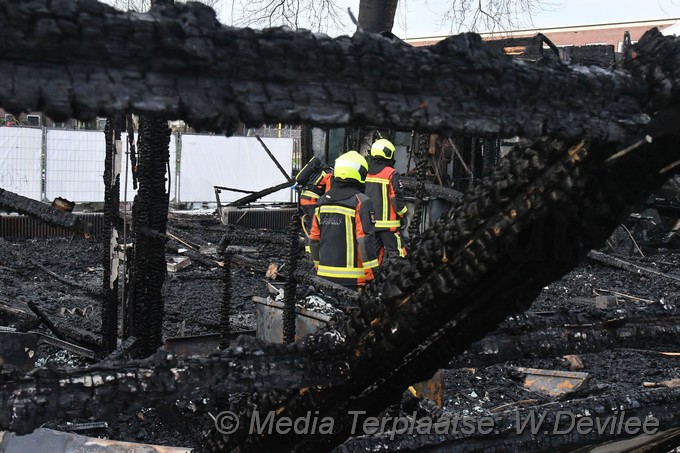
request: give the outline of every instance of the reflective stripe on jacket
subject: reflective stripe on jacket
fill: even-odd
[[[372,159],[369,163],[369,171],[366,181],[366,188],[365,192],[370,198],[376,211],[376,229],[388,229],[393,232],[400,228],[400,220],[405,214],[407,210],[403,194],[403,184],[399,175],[394,168],[390,166],[383,160]]]
[[[370,199],[357,189],[347,197],[336,199],[333,195],[340,192],[330,191],[320,198],[316,210],[310,235],[311,254],[319,276],[343,285],[350,286],[361,285],[373,278],[372,269],[379,265],[374,234],[373,211]]]

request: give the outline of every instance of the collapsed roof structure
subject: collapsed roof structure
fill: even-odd
[[[334,39],[304,31],[235,29],[219,25],[212,10],[199,4],[159,6],[147,14],[122,13],[92,0],[66,1],[35,0],[0,4],[0,26],[11,45],[0,48],[0,106],[12,112],[41,110],[56,120],[136,113],[163,120],[182,118],[197,129],[229,133],[241,121],[253,126],[275,122],[321,126],[371,126],[454,135],[522,137],[523,141],[477,186],[468,192],[421,238],[406,260],[390,265],[360,297],[355,310],[299,343],[284,345],[239,344],[204,359],[183,359],[161,352],[148,359],[129,362],[110,362],[83,369],[41,369],[27,375],[16,372],[0,374],[0,428],[27,433],[47,420],[63,416],[105,417],[122,409],[208,394],[218,399],[233,391],[246,393],[228,408],[245,419],[257,408],[293,418],[313,411],[336,420],[333,435],[247,435],[247,423],[231,435],[213,433],[208,442],[211,449],[327,451],[347,439],[354,410],[371,417],[399,398],[404,387],[429,377],[442,365],[497,326],[507,315],[527,309],[541,288],[574,267],[588,251],[601,245],[626,214],[673,173],[680,159],[680,136],[677,131],[680,84],[680,40],[651,31],[627,51],[616,70],[571,66],[552,61],[529,65],[490,49],[475,34],[456,35],[428,49],[412,48],[377,35],[363,33]],[[625,405],[645,411],[679,400],[678,389],[650,389],[633,401],[602,402],[603,415]],[[677,411],[655,412],[663,428],[679,425]],[[550,438],[551,446],[574,438]],[[582,444],[594,440],[586,434],[577,440]]]

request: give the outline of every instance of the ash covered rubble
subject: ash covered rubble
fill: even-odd
[[[333,39],[288,30],[239,30],[218,26],[212,11],[200,5],[168,6],[143,17],[121,13],[93,1],[80,1],[59,12],[55,3],[36,1],[0,6],[0,23],[18,45],[0,49],[0,65],[11,80],[25,73],[34,74],[35,84],[0,84],[0,105],[12,111],[41,109],[56,119],[68,117],[87,119],[97,114],[117,115],[131,111],[165,119],[182,116],[199,129],[230,130],[240,118],[250,124],[279,121],[325,126],[365,124],[448,135],[519,136],[526,138],[483,180],[464,194],[420,239],[405,261],[391,265],[358,299],[355,310],[298,343],[273,346],[244,341],[205,358],[180,358],[160,352],[146,359],[70,369],[43,368],[26,375],[18,371],[0,374],[0,427],[25,434],[51,419],[102,417],[185,398],[198,401],[207,393],[245,421],[256,410],[275,410],[278,417],[299,417],[311,410],[336,421],[333,434],[250,436],[244,427],[228,435],[212,430],[200,443],[206,450],[331,450],[351,435],[352,412],[363,412],[361,422],[400,401],[405,387],[427,378],[493,330],[509,315],[526,310],[544,288],[578,265],[588,250],[602,246],[619,222],[670,176],[680,156],[680,137],[675,133],[680,77],[680,41],[651,31],[626,53],[616,72],[549,63],[524,66],[485,47],[475,35],[455,36],[430,49],[412,49],[371,34]],[[588,345],[564,346],[572,353],[610,349],[609,358],[635,358],[612,350],[626,334],[626,325],[651,347],[676,346],[673,323],[675,290],[665,298],[634,293],[618,285],[604,289],[654,301],[660,319],[651,323],[637,313],[610,318],[610,312],[584,315],[584,319],[601,317],[602,331],[615,329]],[[605,416],[627,408],[637,415],[652,414],[663,430],[679,426],[677,388],[634,386],[594,390],[582,398],[556,404]],[[395,439],[394,448],[493,449],[569,449],[627,435],[514,436],[505,431],[496,437],[419,436]],[[538,315],[508,319],[507,324],[537,325],[545,338],[554,338],[560,325],[568,337],[573,331],[571,307],[552,324]],[[360,62],[366,53],[376,55],[404,75],[400,83],[386,83]],[[675,367],[651,370],[641,366],[636,371],[656,384],[674,377]],[[189,65],[148,37],[172,34]],[[386,439],[357,439],[362,448],[383,449]],[[672,332],[666,337],[636,327],[636,323]],[[290,60],[285,50],[305,51],[306,59]],[[522,345],[519,332],[496,332]],[[451,373],[458,389],[466,386],[459,370]],[[323,87],[311,102],[305,87]],[[530,407],[529,398],[520,399],[510,394],[515,405]],[[594,359],[594,369],[605,371],[607,360]],[[487,395],[472,388],[466,399]],[[222,103],[214,101],[214,92],[226,93]],[[167,92],[175,93],[179,102],[168,101]],[[107,26],[126,33],[106,34]],[[275,70],[279,61],[290,73]],[[90,38],[84,43],[78,38],[83,31]],[[45,33],[59,37],[45,42]],[[350,74],[336,69],[357,68]],[[156,61],[153,69],[143,62]]]

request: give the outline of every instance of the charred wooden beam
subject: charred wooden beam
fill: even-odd
[[[385,407],[408,385],[449,360],[451,353],[458,352],[490,330],[508,314],[526,307],[539,289],[575,265],[589,247],[601,244],[635,200],[643,199],[645,190],[661,180],[658,170],[677,159],[680,137],[669,140],[660,139],[615,161],[617,166],[603,165],[608,156],[614,154],[616,149],[601,147],[595,152],[582,144],[567,146],[551,141],[533,143],[522,152],[513,153],[495,174],[462,200],[460,204],[424,235],[421,246],[404,262],[387,271],[359,300],[359,308],[342,328],[340,334],[348,339],[353,380],[341,388],[316,390],[285,396],[269,393],[264,400],[290,416],[311,409],[336,416],[337,437],[268,437],[241,439],[243,449],[290,447],[300,449],[319,447],[325,449],[346,437],[347,410],[358,409],[373,414]],[[77,396],[102,406],[109,404],[102,393],[85,395],[73,389],[70,397]],[[22,404],[34,411],[43,400],[27,398]],[[564,246],[549,249],[532,247],[544,243]],[[33,413],[21,418],[29,427]],[[198,387],[212,388],[212,381],[204,381]],[[5,394],[11,394],[12,387],[4,386]],[[519,247],[518,237],[528,239]],[[62,372],[67,376],[84,370]],[[26,382],[34,381],[37,377],[27,377]],[[632,172],[637,178],[625,177]],[[558,227],[569,224],[568,229]]]
[[[276,192],[283,189],[289,188],[293,183],[292,181],[289,181],[276,185],[248,195],[226,205],[230,207],[242,206],[253,202],[258,200],[263,197]]]
[[[229,347],[232,329],[231,328],[230,316],[232,303],[232,290],[231,267],[231,252],[228,250],[229,246],[229,242],[227,238],[223,237],[218,245],[218,252],[222,259],[223,264],[222,275],[222,302],[220,310],[220,336],[219,349],[225,349]]]
[[[119,231],[124,235],[119,206],[120,198],[120,175],[123,151],[121,145],[121,131],[123,127],[123,121],[120,117],[113,120],[107,119],[104,132],[105,136],[105,156],[103,177],[104,187],[104,221],[105,229],[104,234],[108,241],[108,246],[103,250],[102,303],[101,330],[103,345],[103,354],[111,354],[116,348],[117,344],[119,319],[118,315],[119,301]],[[130,135],[134,137],[134,131],[130,131]]]
[[[27,215],[45,222],[52,225],[89,236],[92,230],[91,225],[79,218],[77,215],[54,208],[39,201],[34,200],[0,188],[0,209]]]
[[[88,294],[98,300],[101,299],[102,292],[89,286],[80,283],[66,278],[59,275],[55,272],[42,265],[33,259],[29,259],[30,264],[34,266],[53,278],[58,281],[69,286],[79,289],[84,292]]]
[[[340,388],[262,396],[263,407],[279,407],[281,415],[301,414],[318,407],[322,414],[335,415],[337,432],[333,436],[285,437],[277,436],[220,438],[213,446],[221,448],[237,445],[243,449],[330,449],[345,438],[349,429],[348,408],[366,409],[369,415],[381,410],[407,386],[443,363],[448,352],[458,352],[498,324],[505,315],[526,307],[540,288],[573,267],[589,248],[600,245],[625,213],[662,179],[664,171],[678,160],[680,137],[665,138],[639,126],[647,121],[644,110],[662,111],[678,99],[679,40],[646,36],[639,48],[624,61],[636,76],[595,71],[576,72],[564,67],[523,68],[481,48],[478,38],[469,35],[453,38],[427,52],[392,46],[371,35],[330,40],[279,30],[258,32],[221,29],[208,18],[207,24],[229,43],[222,48],[235,53],[211,61],[209,47],[202,67],[195,54],[210,33],[203,29],[200,6],[187,6],[183,23],[193,38],[191,49],[173,45],[172,52],[182,49],[181,58],[207,76],[194,84],[204,90],[191,98],[177,91],[154,106],[154,87],[175,87],[156,73],[143,74],[155,80],[140,90],[137,111],[182,111],[199,125],[229,128],[237,115],[255,124],[266,117],[317,124],[369,123],[476,134],[587,136],[631,145],[624,149],[603,143],[538,141],[506,160],[498,171],[468,195],[430,230],[405,262],[393,265],[360,299],[359,308],[341,330],[352,347],[351,364],[354,380]],[[125,16],[85,0],[61,12],[66,21],[71,19],[80,39],[91,32],[97,56],[87,56],[87,46],[69,48],[69,35],[42,22],[50,17],[47,3],[37,1],[29,5],[1,4],[0,23],[21,45],[0,51],[0,65],[11,81],[0,86],[0,104],[15,109],[34,104],[60,115],[94,116],[98,110],[129,108],[130,97],[114,81],[121,74],[109,64],[128,65],[139,77],[149,61],[172,73],[163,55],[150,59],[148,54],[164,47],[145,42],[140,57],[119,58],[122,44],[108,35],[106,45],[96,39],[104,27],[96,20],[103,15],[134,43],[137,35],[125,27],[134,22],[142,36],[174,36],[160,25],[177,25],[175,19],[117,20]],[[288,55],[314,39],[314,46],[326,47],[329,65],[315,64],[308,78]],[[38,96],[38,88],[12,83],[18,68],[34,67],[39,61],[43,70],[26,72],[53,76],[54,91]],[[265,71],[257,75],[254,66],[272,50],[287,57],[282,70],[262,84]],[[384,57],[388,71],[368,71],[360,61],[337,69],[335,55],[348,55],[345,64],[360,54]],[[242,90],[228,76],[208,77],[226,66],[242,71],[242,76],[255,81],[252,89]],[[298,82],[324,88],[318,100],[326,116],[320,116],[316,97],[300,99],[294,85]],[[44,55],[32,35],[42,39],[51,31],[64,38],[57,53],[49,41]],[[237,88],[227,102],[203,88],[214,81],[217,91]],[[314,76],[334,81],[345,67],[347,72],[336,86],[326,86]],[[381,78],[394,73],[417,74],[417,80]],[[41,398],[28,398],[24,407],[40,411]],[[488,88],[503,86],[493,75],[510,79],[507,90]],[[68,64],[74,77],[61,85]],[[91,8],[86,21],[79,18],[80,8]],[[345,83],[357,74],[368,79],[351,84]],[[31,424],[31,413],[19,412],[21,420]],[[120,104],[111,103],[113,89],[120,94]],[[207,91],[215,109],[206,113]],[[314,61],[313,45],[302,60]],[[507,92],[527,101],[517,105]],[[96,394],[80,402],[106,399]],[[102,55],[101,48],[114,49],[113,54]],[[84,68],[77,65],[84,60],[95,63]],[[343,104],[328,98],[339,93]],[[277,45],[288,37],[286,51]],[[101,89],[88,91],[99,79]],[[37,21],[36,5],[44,7]],[[349,93],[348,86],[359,87],[356,93]],[[96,78],[104,68],[108,77]],[[177,105],[168,105],[168,99],[177,99]],[[83,91],[71,89],[82,82]],[[12,419],[0,417],[0,425]],[[57,62],[65,54],[70,60]],[[286,99],[275,97],[285,91]]]
[[[485,366],[525,358],[547,358],[579,353],[598,352],[615,348],[645,348],[650,349],[667,346],[680,346],[680,327],[679,318],[665,316],[657,318],[627,318],[613,319],[587,324],[570,324],[540,328],[535,330],[510,332],[493,332],[482,339],[472,344],[465,354],[456,356],[449,365],[455,367],[472,367]]]
[[[618,268],[640,275],[644,275],[649,277],[666,279],[672,281],[676,284],[680,284],[680,277],[670,274],[661,272],[657,270],[635,264],[614,256],[609,255],[595,250],[588,252],[588,257],[592,259],[607,265]]]
[[[102,345],[102,337],[88,330],[81,329],[62,319],[63,320],[56,320],[55,324],[58,330],[63,333],[67,340],[86,346],[88,348],[99,351]]]
[[[37,306],[32,300],[27,303],[28,306],[48,329],[59,339],[65,341],[66,337],[58,330],[54,324],[46,314],[40,309]]]
[[[659,303],[636,303],[625,301],[605,306],[597,305],[595,299],[577,298],[553,303],[554,309],[549,311],[529,311],[511,316],[502,321],[496,329],[480,340],[471,344],[464,354],[458,355],[448,365],[453,367],[484,366],[524,358],[553,357],[575,353],[596,352],[613,348],[639,348],[654,349],[677,346],[676,325],[680,316],[680,307]]]
[[[196,4],[159,6],[148,14],[122,13],[93,0],[82,0],[64,5],[43,0],[27,3],[7,2],[0,10],[0,27],[14,45],[0,48],[0,72],[6,76],[0,86],[0,106],[11,112],[41,110],[54,119],[108,117],[128,111],[168,119],[182,118],[198,129],[235,131],[239,118],[251,127],[270,123],[311,124],[325,127],[375,125],[398,130],[423,130],[453,135],[538,137],[547,134],[564,139],[586,136],[602,140],[621,141],[627,133],[648,120],[642,112],[648,101],[650,80],[634,78],[625,73],[582,68],[577,71],[563,64],[525,65],[484,45],[478,35],[466,34],[449,38],[429,48],[413,48],[372,33],[357,33],[352,37],[329,38],[308,32],[283,29],[241,30],[220,25],[212,9]],[[678,53],[676,44],[659,50]]]
[[[129,296],[133,302],[133,323],[132,336],[138,337],[138,346],[135,350],[142,358],[151,355],[162,343],[162,330],[164,314],[164,304],[162,289],[166,275],[165,245],[168,214],[169,194],[165,176],[169,154],[170,130],[166,121],[152,118],[141,117],[139,128],[139,163],[137,171],[139,187],[132,210],[133,258],[131,268],[133,277],[130,286]]]
[[[191,262],[196,262],[206,268],[211,269],[217,266],[222,267],[223,263],[214,259],[208,257],[192,249],[188,249],[180,243],[172,243],[172,241],[166,244],[166,249],[174,253],[181,254],[189,257],[193,261]]]
[[[166,351],[160,351],[149,359],[123,363],[101,363],[85,369],[71,370],[50,368],[38,369],[26,377],[16,373],[0,373],[0,426],[18,433],[27,433],[49,420],[68,420],[94,417],[101,420],[108,420],[120,413],[163,402],[173,403],[179,398],[200,399],[206,396],[205,388],[210,388],[212,398],[232,392],[250,392],[276,388],[298,388],[320,385],[336,385],[344,383],[347,377],[347,362],[342,350],[330,348],[310,354],[295,348],[279,348],[268,346],[262,349],[252,344],[247,351],[237,348],[213,355],[208,359],[179,359]]]
[[[295,278],[301,282],[313,286],[317,289],[329,294],[334,295],[348,301],[356,301],[359,297],[359,293],[351,290],[343,286],[325,279],[317,276],[313,273],[307,272],[298,268],[295,272]]]
[[[475,420],[485,417],[492,429],[486,436],[462,428],[464,416],[460,414],[444,414],[435,421],[449,424],[448,430],[440,428],[429,433],[410,435],[404,432],[391,432],[373,436],[364,436],[351,439],[336,450],[341,453],[357,451],[433,451],[442,452],[517,451],[535,452],[550,451],[573,451],[580,447],[599,444],[612,439],[631,438],[636,434],[648,434],[680,426],[680,388],[667,389],[642,390],[631,395],[610,394],[578,399],[535,407],[524,407],[500,413],[475,414]],[[580,420],[591,418],[593,430],[583,428],[589,420],[584,420],[577,430],[576,423]],[[632,422],[624,429],[626,422],[634,419],[641,421],[636,431]],[[532,418],[536,423],[530,426]],[[539,424],[538,417],[543,417]]]
[[[463,196],[462,192],[453,189],[430,183],[424,183],[424,189],[427,194],[440,199],[450,202],[458,201]],[[409,177],[404,177],[402,180],[406,189],[415,191],[417,186],[417,179]]]
[[[26,331],[36,327],[40,324],[40,320],[31,312],[25,302],[19,302],[15,300],[9,300],[1,296],[0,297],[0,315],[3,319],[3,323],[13,323],[19,332]]]
[[[134,348],[136,341],[136,337],[129,337],[124,340],[121,343],[115,350],[102,359],[100,363],[105,363],[118,362],[123,360],[123,358],[130,356],[130,351]]]
[[[645,191],[662,184],[664,177],[658,173],[680,157],[680,136],[660,137],[624,156],[608,161],[611,156],[619,155],[616,147],[578,143],[570,146],[550,141],[537,142],[508,156],[496,171],[424,234],[421,245],[402,262],[395,264],[368,288],[359,302],[359,309],[348,321],[344,331],[350,339],[353,379],[350,399],[336,389],[314,390],[310,395],[281,397],[282,415],[297,417],[302,410],[316,409],[335,420],[333,436],[282,436],[249,438],[238,443],[243,448],[291,448],[299,450],[328,449],[347,438],[352,422],[349,411],[366,411],[367,416],[374,415],[399,397],[406,386],[432,375],[440,365],[491,330],[507,315],[527,308],[540,289],[575,266],[590,248],[600,246],[633,205],[643,200]],[[235,437],[225,437],[222,449]]]
[[[212,247],[215,248],[216,244],[209,243],[203,239],[192,234],[186,231],[167,225],[167,235],[173,239],[197,250],[204,248]]]
[[[283,343],[292,343],[295,341],[297,316],[295,307],[297,302],[297,281],[295,273],[298,267],[298,263],[303,253],[303,247],[300,241],[301,232],[300,217],[300,210],[295,210],[290,220],[288,236],[289,241],[287,251],[286,263],[288,274],[284,288],[284,304],[282,316],[283,330]]]

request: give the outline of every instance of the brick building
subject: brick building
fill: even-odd
[[[504,32],[480,33],[481,38],[488,40],[510,38],[525,38],[532,37],[539,33],[545,34],[557,47],[595,45],[613,45],[615,52],[620,52],[623,44],[624,32],[629,31],[632,43],[636,42],[646,31],[655,27],[662,31],[680,23],[680,18],[665,19],[615,23],[546,28],[529,29]],[[406,39],[405,41],[414,46],[425,46],[435,44],[447,36],[435,36],[427,37]]]

